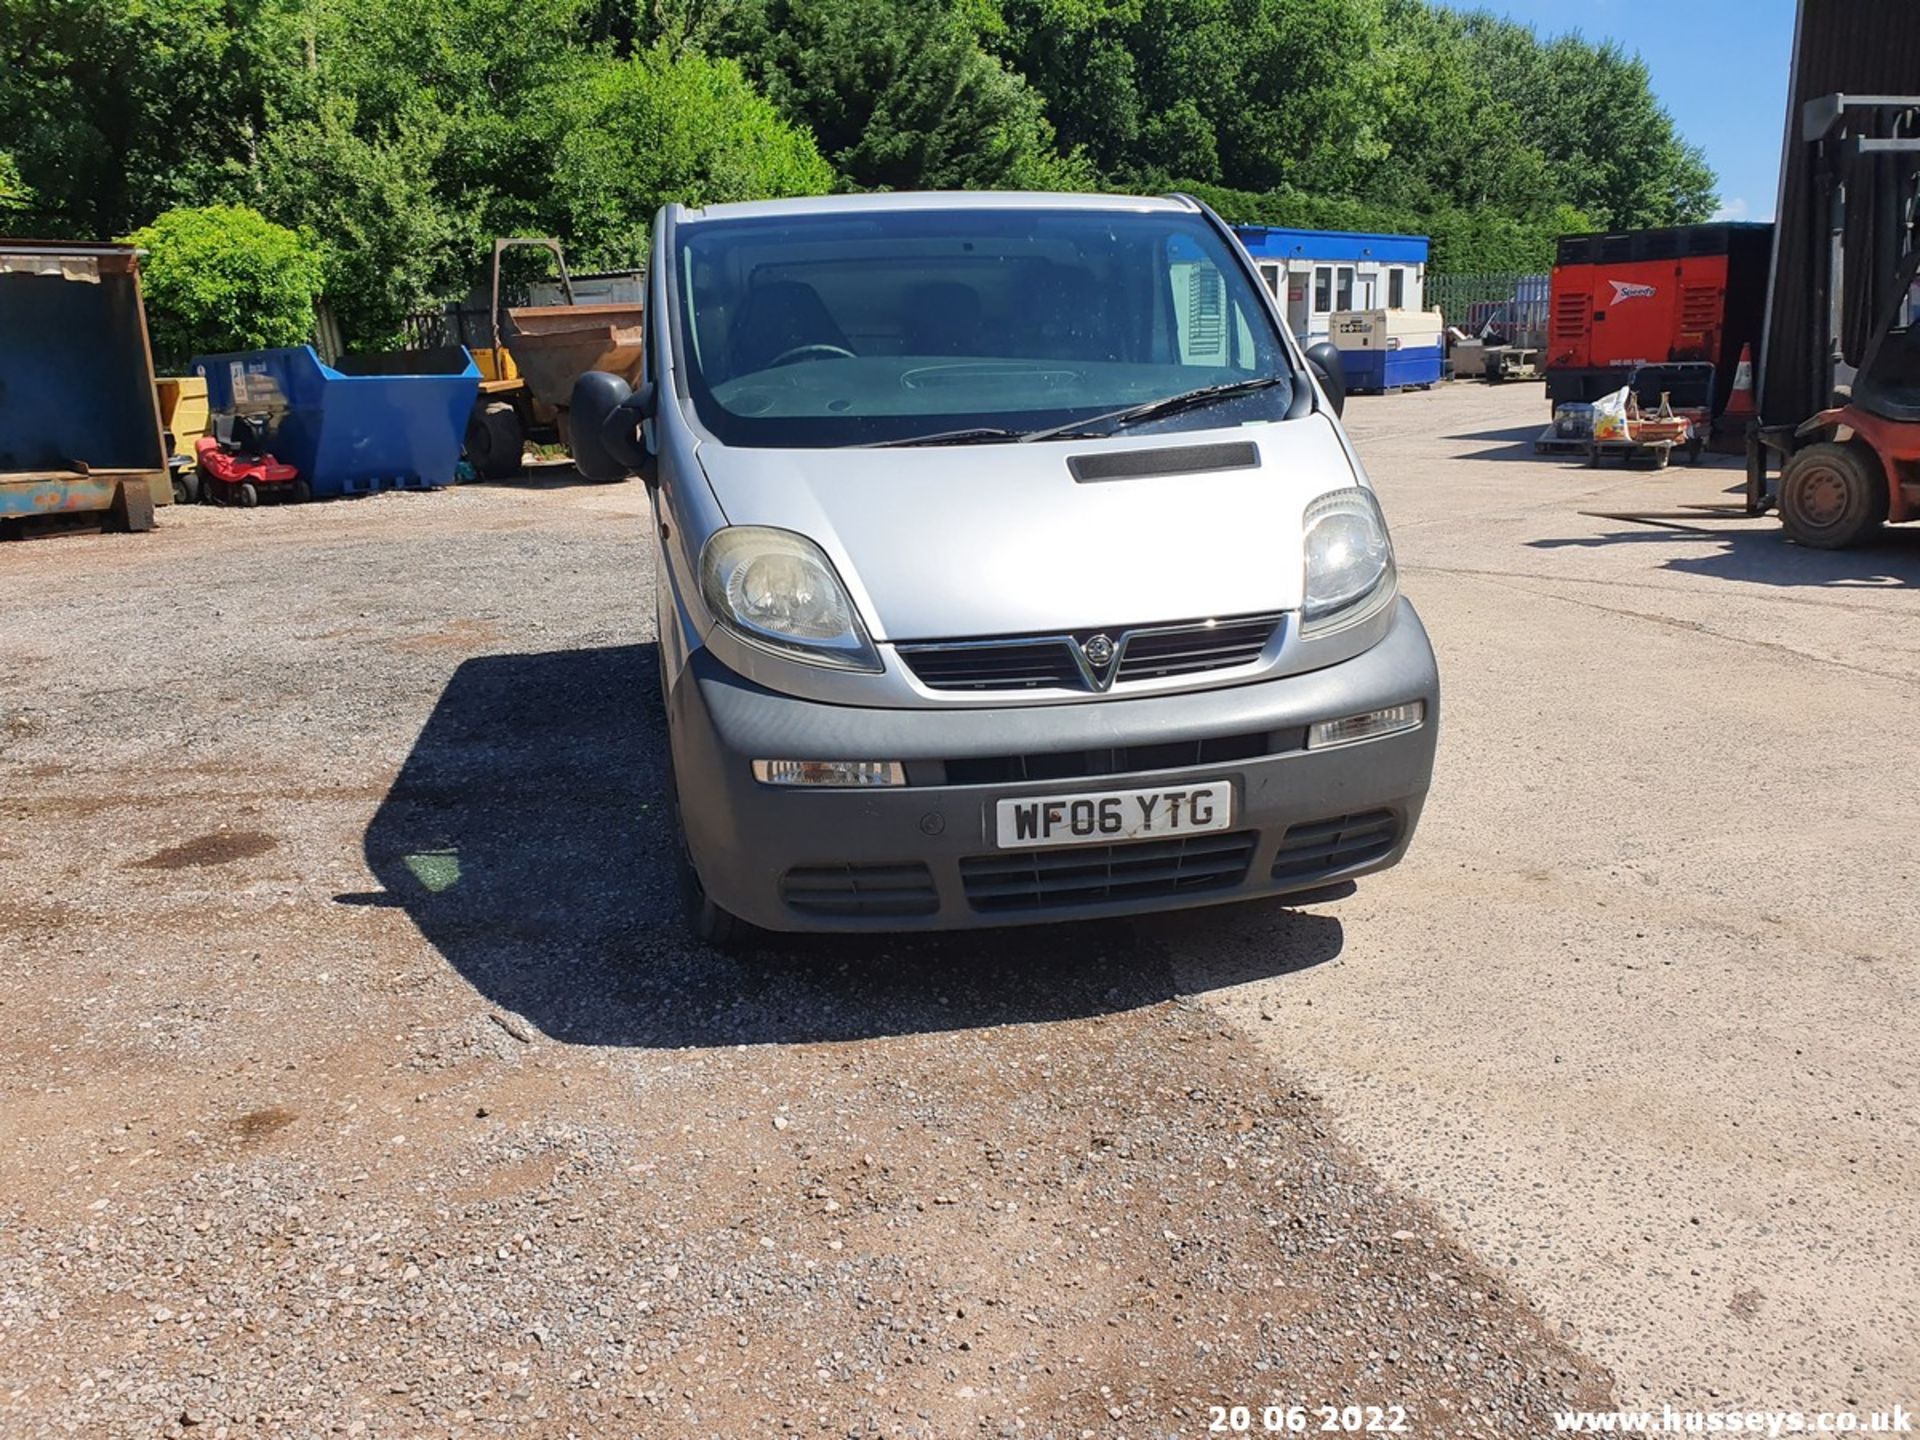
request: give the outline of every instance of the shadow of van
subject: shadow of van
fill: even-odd
[[[837,1040],[1076,1017],[1154,1004],[1174,996],[1171,955],[1197,947],[1207,950],[1209,983],[1222,985],[1317,964],[1339,954],[1340,922],[1268,902],[1184,912],[1142,920],[921,936],[794,937],[740,962],[689,940],[681,924],[665,795],[667,740],[660,713],[655,646],[648,644],[469,659],[450,680],[363,838],[366,858],[385,893],[338,897],[342,903],[398,904],[424,936],[493,1005],[520,1014],[550,1037],[567,1043],[656,1047]]]

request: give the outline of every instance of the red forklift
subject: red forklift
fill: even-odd
[[[1772,313],[1766,340],[1770,381],[1761,394],[1761,419],[1748,438],[1747,510],[1754,515],[1777,508],[1788,537],[1807,546],[1831,549],[1856,545],[1884,523],[1920,519],[1920,173],[1920,96],[1831,94],[1802,106],[1800,140],[1807,148],[1804,266],[1776,259]],[[1805,286],[1804,296],[1782,290],[1795,283]]]

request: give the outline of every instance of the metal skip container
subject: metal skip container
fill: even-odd
[[[454,482],[467,422],[478,392],[480,373],[469,353],[460,346],[342,358],[336,366],[323,363],[310,345],[195,357],[190,369],[206,381],[209,408],[216,420],[246,420],[261,450],[296,468],[316,498],[398,489],[436,488]]]
[[[144,531],[153,525],[153,508],[173,500],[139,278],[138,251],[126,245],[0,239],[0,524],[11,530],[21,521],[99,515],[113,528]]]

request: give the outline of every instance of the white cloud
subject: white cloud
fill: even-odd
[[[1711,218],[1714,221],[1743,221],[1748,218],[1749,210],[1748,202],[1742,197],[1732,197],[1722,202]]]

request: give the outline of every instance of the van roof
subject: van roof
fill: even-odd
[[[1063,209],[1145,212],[1194,212],[1195,206],[1184,198],[1131,196],[1069,192],[978,191],[858,193],[717,204],[701,208],[682,208],[680,218],[691,223],[712,219],[746,219],[801,215],[859,214],[864,212],[966,210]]]

